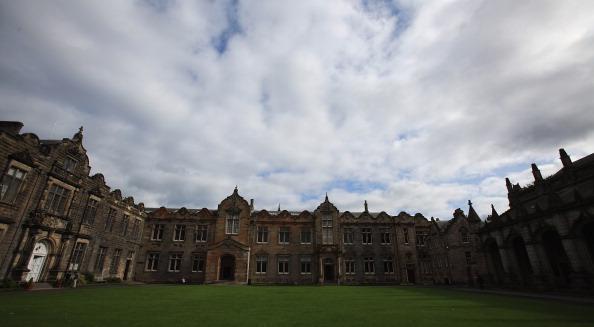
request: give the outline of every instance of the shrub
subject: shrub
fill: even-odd
[[[84,272],[82,275],[83,279],[84,278],[87,283],[91,283],[95,282],[95,277],[93,273],[89,272]]]
[[[18,286],[18,285],[15,281],[10,278],[5,278],[7,279],[3,279],[0,285],[0,288],[17,288]]]

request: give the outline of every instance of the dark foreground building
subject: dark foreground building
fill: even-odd
[[[542,289],[563,288],[592,289],[594,242],[594,154],[573,163],[561,150],[564,169],[545,180],[534,165],[535,185],[522,188],[507,181],[511,209],[500,215],[494,211],[485,224],[469,202],[468,216],[460,208],[454,211],[453,218],[447,221],[402,212],[395,216],[369,210],[365,201],[360,212],[339,211],[327,197],[312,211],[255,210],[253,200],[246,201],[236,189],[214,209],[163,208],[145,209],[142,203],[136,204],[131,197],[123,198],[119,190],[110,190],[101,174],[89,175],[89,161],[82,143],[82,129],[70,139],[42,140],[32,133],[20,134],[22,124],[17,122],[0,122],[0,166],[3,170],[0,188],[0,278],[11,278],[18,281],[56,281],[75,271],[93,274],[96,279],[117,278],[151,282],[172,282],[211,283],[215,282],[301,284],[328,283],[353,284],[370,283],[479,285],[483,284]]]

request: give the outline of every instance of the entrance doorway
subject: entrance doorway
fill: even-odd
[[[416,282],[415,275],[415,271],[414,266],[410,266],[406,268],[408,282],[413,284]]]
[[[35,243],[32,255],[27,267],[29,270],[26,279],[28,281],[32,279],[34,282],[38,282],[41,276],[48,253],[48,249],[47,245],[43,242]]]
[[[226,280],[231,281],[235,279],[235,257],[231,255],[223,255],[220,260],[220,268],[219,279],[222,280]]]
[[[324,276],[324,281],[326,282],[330,282],[335,280],[334,265],[334,261],[330,258],[325,258],[323,262]]]

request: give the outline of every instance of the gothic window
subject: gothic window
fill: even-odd
[[[25,171],[15,167],[10,167],[7,172],[3,177],[0,186],[0,200],[9,203],[13,203],[19,191],[23,181],[26,174]]]
[[[375,272],[375,268],[374,261],[373,257],[365,257],[364,260],[364,273],[367,274],[374,274]]]
[[[50,211],[52,213],[59,215],[63,215],[65,210],[66,204],[70,195],[70,191],[65,188],[55,184],[51,184],[50,187],[45,205],[46,210]]]
[[[301,274],[311,274],[311,257],[309,256],[303,256],[300,258]]]
[[[361,229],[362,233],[362,243],[366,245],[368,245],[372,244],[372,229],[370,228],[363,228]]]
[[[346,244],[352,244],[353,242],[354,237],[352,228],[345,228],[343,232],[343,243]]]
[[[239,220],[239,216],[236,214],[232,214],[227,217],[226,222],[226,234],[235,234],[235,235],[239,233],[239,225],[240,221]]]
[[[346,261],[345,259],[345,274],[349,275],[353,275],[357,272],[356,271],[355,261],[351,259],[347,259]]]
[[[268,256],[262,255],[258,255],[256,258],[256,273],[259,274],[266,274],[267,272],[267,270]]]
[[[280,227],[279,232],[279,241],[278,239],[279,244],[288,244],[290,239],[290,231],[289,227]]]
[[[160,254],[158,253],[148,253],[147,256],[145,271],[158,271],[159,261]]]
[[[310,228],[304,228],[302,229],[301,230],[300,239],[300,243],[303,244],[311,244],[312,234],[312,233]]]
[[[332,215],[323,215],[322,220],[322,243],[325,244],[333,244],[333,235],[332,228],[333,226]]]
[[[460,229],[461,239],[463,243],[469,243],[470,241],[470,236],[467,229],[466,228],[462,228]]]
[[[162,224],[154,224],[152,230],[151,236],[151,240],[156,241],[161,241],[163,237],[164,229],[164,225]]]
[[[289,272],[289,257],[287,256],[279,256],[278,259],[278,274],[288,274]]]
[[[95,219],[98,205],[98,200],[91,198],[89,198],[86,209],[84,219],[84,223],[91,225],[93,224]]]
[[[208,230],[208,225],[197,225],[196,230],[196,242],[207,242]]]
[[[268,243],[268,227],[266,226],[258,226],[257,229],[257,243]]]
[[[179,272],[181,267],[182,258],[182,254],[180,253],[173,253],[175,254],[170,254],[169,259],[169,266],[168,271],[171,272]]]
[[[186,226],[182,224],[176,224],[174,230],[174,234],[173,241],[184,241],[185,239],[185,234]]]

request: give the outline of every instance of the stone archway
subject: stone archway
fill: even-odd
[[[517,267],[519,268],[519,272],[523,283],[526,287],[530,281],[530,277],[533,272],[532,268],[524,240],[521,236],[517,235],[511,238],[511,246],[513,250],[516,261]]]
[[[542,245],[552,271],[555,282],[558,286],[566,286],[569,282],[569,275],[571,271],[569,260],[562,243],[561,237],[555,229],[548,229],[542,233]]]
[[[489,267],[489,271],[492,273],[496,283],[499,284],[504,284],[504,270],[502,260],[497,243],[496,243],[495,239],[491,238],[485,242],[485,246],[488,258]]]
[[[32,254],[27,266],[28,272],[26,277],[26,281],[33,280],[33,282],[38,282],[42,278],[43,270],[46,264],[49,251],[49,246],[47,242],[41,241],[37,241],[34,246]]]
[[[221,256],[220,261],[219,276],[219,280],[222,280],[231,281],[235,280],[235,258],[234,256],[229,254],[224,254],[226,255]]]

